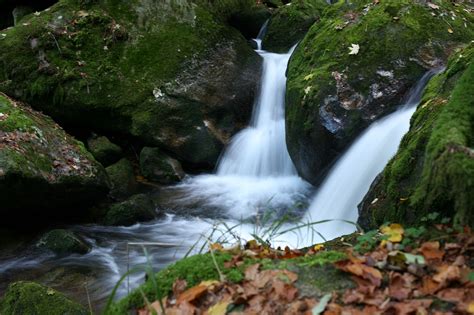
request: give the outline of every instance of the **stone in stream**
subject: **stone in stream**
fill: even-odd
[[[92,154],[96,160],[100,162],[102,165],[106,167],[118,161],[121,157],[123,153],[121,148],[117,145],[111,142],[107,137],[103,136],[94,136],[87,140],[87,145],[88,149]]]
[[[71,231],[63,229],[55,229],[44,234],[37,243],[36,246],[41,249],[46,249],[51,251],[58,255],[81,254],[86,254],[91,250],[91,246],[83,239]]]
[[[90,313],[82,306],[71,300],[61,293],[53,289],[34,282],[21,281],[10,284],[4,295],[0,300],[0,314],[9,315],[24,315],[28,314],[35,315],[41,315],[45,314],[52,315],[85,315]]]
[[[107,211],[103,220],[103,224],[107,225],[124,226],[129,226],[138,223],[138,222],[149,221],[157,217],[156,207],[152,199],[147,194],[139,194],[131,197],[127,200],[110,206]]]
[[[427,70],[441,66],[445,63],[449,55],[458,47],[470,42],[474,35],[474,20],[467,3],[440,2],[439,10],[431,8],[427,2],[381,1],[377,4],[358,0],[347,4],[340,1],[336,4],[328,6],[323,17],[313,25],[296,49],[289,63],[286,97],[287,138],[288,150],[300,175],[313,183],[318,183],[324,173],[335,160],[364,129],[377,119],[392,112],[403,102],[403,98]],[[349,54],[351,45],[359,45],[358,54]],[[450,27],[445,23],[446,15],[449,20]]]
[[[109,177],[111,183],[111,187],[110,196],[116,199],[122,199],[127,197],[137,192],[137,183],[135,179],[134,169],[130,161],[123,157],[121,160],[114,164],[107,167],[106,171]]]
[[[163,153],[159,148],[144,147],[140,154],[140,169],[143,176],[149,180],[163,184],[170,184],[178,182],[184,178],[185,174],[179,162]]]
[[[105,170],[92,156],[85,148],[83,144],[70,136],[50,118],[32,109],[26,105],[15,101],[0,92],[0,212],[3,217],[16,217],[33,222],[38,218],[58,216],[64,218],[69,218],[76,215],[81,215],[81,209],[105,197],[109,189],[109,183]]]

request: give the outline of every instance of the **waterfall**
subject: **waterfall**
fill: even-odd
[[[234,136],[219,160],[216,175],[203,175],[190,178],[177,188],[185,190],[181,195],[185,195],[178,200],[181,204],[197,204],[201,207],[221,210],[225,210],[229,216],[240,219],[245,219],[262,211],[273,211],[278,209],[291,208],[300,200],[305,198],[309,189],[310,185],[297,176],[296,170],[289,155],[286,144],[285,129],[285,110],[286,70],[288,62],[294,48],[284,54],[271,53],[261,49],[261,44],[267,23],[265,23],[255,41],[258,46],[256,51],[263,59],[262,78],[258,96],[255,101],[251,119],[249,126]]]
[[[375,122],[356,140],[342,157],[336,163],[318,190],[303,221],[312,222],[329,219],[338,219],[356,222],[358,218],[358,211],[357,207],[369,189],[372,182],[395,154],[402,138],[409,129],[410,119],[421,99],[424,88],[429,80],[438,70],[432,70],[425,74],[411,91],[401,107],[395,112]],[[314,226],[327,240],[355,231],[355,226],[341,221],[334,221]]]

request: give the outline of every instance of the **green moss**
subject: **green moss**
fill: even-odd
[[[218,280],[219,276],[210,254],[202,254],[193,256],[180,260],[157,273],[155,278],[156,282],[156,288],[150,279],[143,285],[125,298],[115,304],[112,309],[108,310],[107,314],[127,314],[130,309],[143,306],[144,302],[143,298],[140,289],[150,301],[154,301],[163,297],[170,293],[174,282],[178,279],[186,280],[188,287],[192,287],[198,284],[202,281],[209,280]],[[215,258],[221,270],[225,270],[224,266],[224,262],[230,260],[231,256],[228,254],[215,253]],[[230,273],[231,277],[235,277],[235,271],[230,270],[226,270],[226,273]]]
[[[91,152],[95,159],[99,161],[102,165],[107,166],[113,163],[117,162],[122,154],[122,149],[117,145],[111,142],[107,137],[102,136],[100,137],[95,137],[88,140],[87,145],[90,152]]]
[[[125,158],[123,158],[116,163],[107,167],[106,171],[110,180],[111,185],[111,189],[110,193],[112,197],[117,198],[123,198],[129,196],[135,192],[136,192],[137,186],[133,167],[130,161]]]
[[[17,282],[10,285],[5,293],[4,297],[0,301],[0,314],[24,314],[39,315],[43,314],[60,315],[77,315],[88,314],[87,310],[83,307],[67,298],[59,292],[36,283],[30,282]]]
[[[0,130],[7,132],[18,131],[23,132],[27,132],[32,131],[32,127],[36,124],[34,121],[18,108],[11,105],[11,101],[3,95],[0,94],[0,113],[4,115],[0,119]]]
[[[131,197],[125,201],[114,204],[108,209],[102,223],[106,225],[125,226],[129,226],[138,223],[138,222],[149,221],[153,219],[157,216],[155,204],[150,197],[144,194],[139,194]]]
[[[385,221],[400,222],[410,224],[416,223],[420,218],[432,212],[438,212],[447,217],[455,217],[458,223],[474,225],[472,196],[474,192],[474,160],[472,155],[474,110],[472,87],[474,80],[474,50],[472,45],[454,55],[448,64],[446,71],[431,80],[424,94],[421,104],[412,118],[410,130],[404,138],[396,155],[386,167],[380,180],[369,194],[370,199],[377,198],[381,201],[369,206],[366,202],[362,208],[362,218],[373,226],[378,225]]]
[[[285,53],[294,45],[303,38],[310,27],[319,20],[324,9],[328,6],[326,1],[322,0],[293,0],[290,5],[285,5],[278,8],[271,18],[263,42],[263,49],[275,52]]]

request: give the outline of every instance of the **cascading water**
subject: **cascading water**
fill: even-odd
[[[342,156],[329,173],[325,180],[318,190],[303,221],[308,222],[314,222],[322,220],[333,219],[356,222],[358,218],[358,212],[357,207],[369,189],[371,184],[396,152],[402,138],[409,128],[410,119],[421,99],[422,94],[428,81],[438,70],[432,70],[425,74],[415,87],[411,90],[405,103],[399,110],[373,123],[353,144],[346,153]],[[328,240],[355,231],[355,226],[342,221],[331,221],[314,227]]]
[[[199,204],[204,207],[224,209],[229,216],[239,219],[245,219],[265,208],[270,210],[279,208],[292,207],[299,200],[303,199],[307,193],[310,185],[298,177],[294,166],[287,151],[285,135],[285,110],[286,70],[288,62],[294,48],[285,54],[272,53],[261,50],[261,41],[265,28],[265,24],[256,40],[258,47],[256,51],[263,59],[263,69],[260,93],[255,103],[250,124],[247,128],[236,134],[219,161],[216,175],[205,175],[192,178],[176,188],[186,191],[180,201],[182,205],[186,203]]]

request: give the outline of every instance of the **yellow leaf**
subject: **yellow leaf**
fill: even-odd
[[[468,313],[473,314],[474,314],[474,302],[470,302],[467,309]]]
[[[314,76],[314,74],[310,74],[304,77],[305,82],[306,81],[312,79]]]
[[[390,225],[382,227],[381,232],[388,237],[387,241],[389,241],[393,243],[398,243],[402,241],[403,237],[404,231],[403,227],[399,224],[390,224]]]
[[[227,311],[227,307],[229,306],[230,302],[229,302],[223,301],[225,302],[220,302],[214,305],[208,309],[207,314],[210,315],[225,315]]]
[[[214,243],[210,244],[210,249],[213,251],[221,251],[223,250],[223,246],[219,243]]]
[[[452,34],[454,31],[450,28],[448,28],[448,32]]]
[[[318,244],[314,246],[314,250],[317,251],[319,251],[325,248],[324,244]]]

